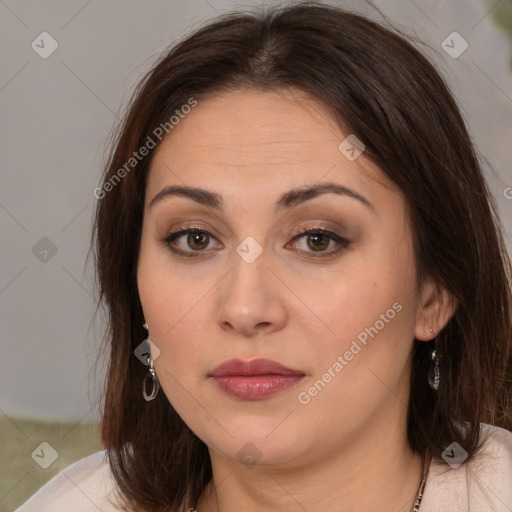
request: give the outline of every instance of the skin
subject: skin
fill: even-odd
[[[160,351],[154,365],[163,391],[182,419],[209,448],[214,479],[205,488],[196,506],[198,512],[265,511],[410,511],[421,479],[421,458],[410,450],[405,436],[412,345],[433,338],[445,325],[455,309],[447,293],[431,282],[417,283],[406,203],[401,193],[364,154],[351,162],[337,147],[346,138],[324,105],[297,90],[266,91],[240,90],[206,96],[166,137],[155,152],[148,177],[138,273],[138,288],[151,339]],[[294,387],[260,400],[244,400],[224,394],[207,375],[221,363],[234,357],[246,360],[267,357],[306,374]],[[298,394],[308,390],[348,350],[358,334],[378,321],[397,302],[402,308],[307,404],[299,403]],[[371,207],[349,196],[326,194],[277,213],[273,210],[279,197],[289,189],[330,181],[349,188],[369,200]],[[169,196],[149,207],[152,198],[169,184],[201,187],[223,195],[224,211],[218,211],[185,197]],[[208,231],[212,237],[194,242],[183,235],[173,245],[198,257],[178,257],[163,241],[170,232],[193,227]],[[323,227],[349,240],[346,247],[327,237],[316,242],[306,235],[294,240],[296,230]],[[250,235],[263,249],[254,262],[248,263],[235,250]],[[247,442],[255,446],[259,459],[248,465],[240,461],[238,453],[248,451]],[[331,257],[314,257],[337,250]]]

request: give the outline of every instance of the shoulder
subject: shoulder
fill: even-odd
[[[113,491],[115,486],[108,463],[106,451],[103,450],[81,459],[67,467],[56,475],[35,493],[31,498],[14,512],[90,512],[100,510],[104,512],[112,512],[122,510],[118,507]]]
[[[458,466],[455,459],[453,463],[438,459],[432,461],[426,485],[421,509],[427,512],[441,510],[448,512],[465,512],[469,510],[477,510],[481,512],[510,512],[512,508],[512,432],[498,427],[481,424],[481,447],[471,460]],[[465,454],[457,444],[450,453],[456,456]]]

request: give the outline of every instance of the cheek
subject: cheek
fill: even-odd
[[[323,322],[325,335],[318,339],[320,345],[329,346],[336,339],[341,348],[367,329],[374,331],[375,324],[380,336],[386,333],[401,333],[407,337],[413,332],[414,318],[414,275],[404,264],[402,272],[397,272],[392,261],[387,262],[383,254],[378,265],[369,265],[363,264],[354,265],[339,275],[319,294],[315,303],[319,318]]]
[[[179,270],[170,260],[169,254],[153,240],[147,240],[143,238],[137,272],[137,281],[139,294],[145,318],[150,328],[151,337],[156,344],[166,345],[168,338],[173,340],[173,333],[183,328],[184,324],[193,329],[195,324],[190,324],[190,319],[198,316],[198,311],[201,307],[201,301],[210,286],[207,279],[196,279],[185,269]],[[190,337],[194,337],[194,333],[190,331]]]
[[[165,264],[158,260],[162,258],[154,248],[149,248],[143,238],[137,272],[137,278],[138,290],[145,320],[149,327],[150,340],[160,349],[160,355],[155,361],[155,367],[157,371],[167,367],[167,363],[162,366],[162,362],[168,360],[168,352],[174,352],[175,348],[169,346],[169,340],[178,340],[173,335],[179,328],[181,323],[186,316],[186,312],[194,298],[185,292],[191,288],[181,287],[172,276]]]
[[[336,307],[329,308],[332,328],[337,335],[309,347],[309,354],[314,362],[314,369],[311,375],[299,390],[297,398],[300,404],[307,404],[302,411],[305,415],[314,413],[322,416],[323,422],[331,426],[333,436],[338,435],[340,421],[348,431],[356,429],[359,423],[364,422],[384,406],[392,409],[396,406],[400,409],[402,403],[406,403],[406,395],[408,387],[409,357],[414,331],[414,310],[408,302],[408,293],[404,291],[391,295],[386,285],[359,290],[357,296],[338,293]]]
[[[328,335],[315,340],[314,353],[315,368],[313,382],[317,379],[332,382],[328,384],[329,392],[322,391],[324,404],[332,400],[345,406],[362,400],[369,403],[379,387],[386,391],[387,387],[397,390],[403,385],[404,377],[408,370],[408,359],[414,337],[415,317],[415,272],[410,252],[405,244],[401,251],[385,249],[369,261],[357,260],[324,295],[323,305],[319,307],[322,319],[329,327]],[[346,401],[348,396],[353,396],[354,402]]]
[[[208,293],[214,283],[214,279],[192,279],[191,274],[170,269],[169,259],[161,249],[142,245],[137,275],[139,294],[145,319],[149,327],[150,338],[160,351],[159,355],[154,361],[155,369],[162,388],[174,407],[182,411],[188,410],[194,403],[184,390],[193,390],[204,381],[208,369],[204,343],[212,329],[211,310],[207,311],[211,300]]]
[[[160,350],[160,355],[155,365],[163,366],[170,372],[177,375],[197,372],[198,370],[196,362],[201,360],[201,354],[204,350],[204,343],[208,330],[206,320],[208,316],[204,308],[207,302],[202,292],[178,287],[176,281],[162,278],[154,281],[153,286],[149,287],[151,281],[147,280],[148,289],[152,291],[146,294],[142,293],[141,297],[145,318],[149,326],[150,338]]]
[[[373,294],[361,293],[359,297],[341,295],[338,301],[332,300],[333,307],[328,311],[330,319],[330,328],[333,333],[317,341],[309,350],[314,350],[314,373],[317,378],[326,372],[333,371],[346,377],[338,380],[339,385],[357,388],[365,373],[371,369],[384,375],[393,381],[404,369],[413,337],[414,327],[414,319],[413,310],[404,302],[405,296],[391,296],[386,292],[379,295],[377,286]],[[356,390],[358,394],[362,390]]]

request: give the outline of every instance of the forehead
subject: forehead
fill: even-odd
[[[323,181],[335,181],[350,188],[365,188],[367,197],[376,194],[371,188],[379,184],[390,187],[390,183],[382,172],[363,154],[352,162],[338,148],[350,133],[344,133],[326,106],[316,99],[300,91],[289,89],[268,92],[246,89],[214,94],[197,100],[197,106],[184,116],[156,149],[151,164],[147,195],[149,199],[163,187],[173,183],[202,186],[217,190],[220,186],[228,193],[244,192],[253,196],[259,192],[264,197],[277,196],[276,188],[314,184]]]

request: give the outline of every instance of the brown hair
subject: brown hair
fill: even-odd
[[[307,92],[325,104],[347,132],[355,134],[366,146],[365,154],[402,190],[409,207],[419,284],[429,276],[454,296],[459,304],[453,316],[434,342],[414,342],[407,438],[413,450],[437,456],[455,440],[472,456],[478,451],[480,422],[511,429],[512,376],[510,263],[500,232],[499,222],[476,155],[460,113],[446,85],[431,63],[401,36],[361,16],[322,4],[308,3],[267,11],[262,14],[236,13],[218,18],[172,48],[139,83],[115,140],[102,182],[105,186],[158,128],[193,97],[199,102],[210,92],[248,87],[264,90],[292,87]],[[141,387],[147,369],[132,353],[146,336],[136,279],[147,174],[152,155],[151,151],[102,194],[97,211],[94,241],[100,297],[108,306],[110,355],[102,424],[102,439],[107,450],[111,468],[125,502],[137,510],[185,510],[193,506],[212,474],[207,446],[185,425],[162,392],[149,404],[142,398]],[[435,344],[441,357],[441,385],[435,394],[428,385],[429,354]]]

